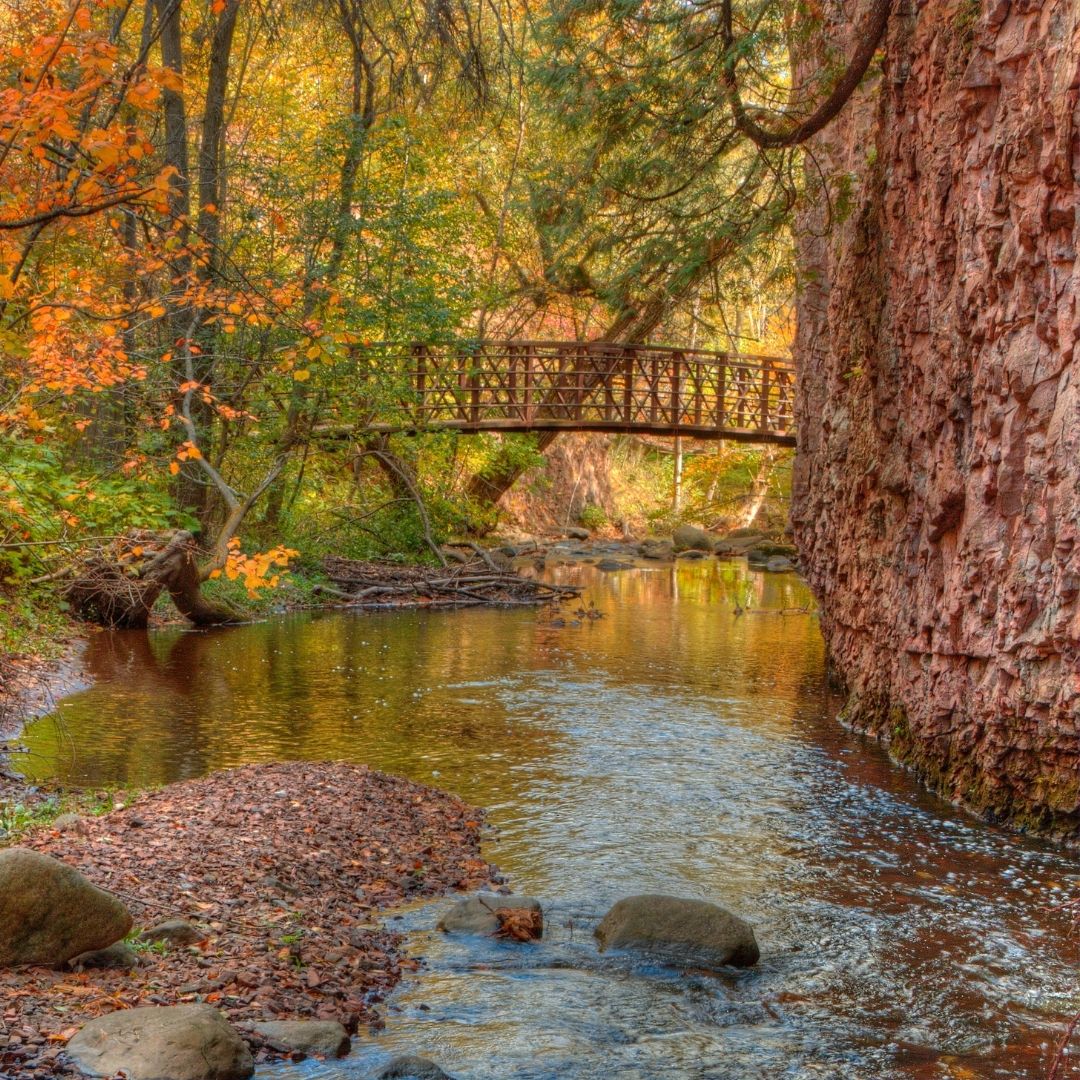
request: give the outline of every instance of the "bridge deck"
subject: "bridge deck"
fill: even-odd
[[[361,386],[368,381],[385,391],[389,380],[400,388],[392,405],[372,403],[365,431],[412,432],[434,430],[527,432],[559,430],[630,432],[794,445],[794,369],[791,360],[661,346],[612,344],[605,342],[486,341],[461,345],[368,345],[358,354]]]

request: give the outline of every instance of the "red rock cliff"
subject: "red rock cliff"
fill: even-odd
[[[832,178],[832,221],[820,202],[803,213],[799,245],[805,286],[798,301],[799,445],[793,522],[812,586],[823,602],[823,627],[835,669],[849,690],[848,720],[883,738],[938,791],[993,817],[1061,833],[1080,832],[1080,601],[1080,230],[1080,4],[1075,0],[900,1],[890,23],[884,71],[811,147],[818,166]]]

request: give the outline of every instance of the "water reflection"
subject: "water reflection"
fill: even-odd
[[[559,570],[562,580],[579,578],[605,618],[561,628],[531,610],[298,617],[211,633],[103,634],[94,638],[88,659],[97,683],[27,731],[33,773],[85,784],[162,782],[248,761],[341,756],[438,784],[488,808],[499,831],[487,853],[525,890],[552,901],[551,937],[535,949],[450,941],[425,933],[435,918],[428,908],[407,916],[432,970],[399,994],[386,1034],[349,1064],[307,1068],[314,1076],[357,1077],[393,1048],[432,1053],[462,1077],[904,1077],[1041,1077],[1060,1018],[1071,1006],[1075,956],[1065,917],[1050,905],[1070,892],[1076,867],[1071,856],[982,827],[919,791],[876,747],[847,734],[834,722],[838,703],[825,686],[823,646],[812,614],[776,615],[809,601],[796,577],[747,573],[744,564],[707,561],[610,574],[579,566]],[[589,930],[608,902],[636,891],[669,891],[719,900],[754,920],[764,948],[761,968],[728,980],[703,980],[596,956]]]

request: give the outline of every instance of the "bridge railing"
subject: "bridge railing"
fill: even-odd
[[[452,428],[465,431],[518,430],[627,430],[786,443],[794,441],[794,370],[790,360],[661,346],[584,342],[511,340],[447,345],[422,344],[366,346],[360,354],[362,378],[396,375],[399,391],[393,418],[382,408],[369,427],[378,430]]]

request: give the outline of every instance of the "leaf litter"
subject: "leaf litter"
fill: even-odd
[[[0,1075],[11,1080],[64,1075],[63,1045],[87,1019],[117,1009],[204,1001],[217,1007],[234,1023],[273,1019],[333,1019],[354,1033],[359,1025],[380,1026],[375,1007],[416,962],[401,955],[402,936],[375,925],[375,914],[402,901],[498,885],[497,872],[479,856],[481,813],[455,796],[352,763],[294,763],[249,765],[145,793],[121,810],[82,820],[68,831],[41,830],[20,843],[74,865],[93,883],[116,894],[130,907],[138,930],[178,916],[205,932],[193,946],[144,946],[132,971],[94,970],[78,973],[39,968],[0,970]],[[259,1059],[283,1049],[246,1032]],[[506,928],[515,938],[525,928]]]

